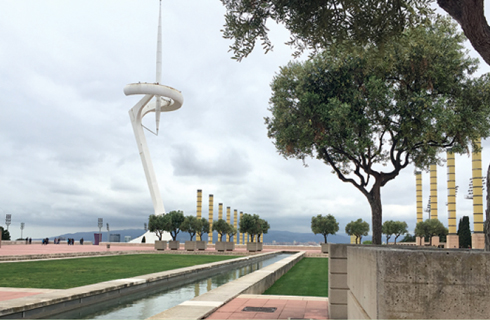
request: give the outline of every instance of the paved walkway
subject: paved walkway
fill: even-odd
[[[328,298],[292,296],[255,295],[240,295],[217,310],[205,319],[328,319]],[[275,308],[275,311],[269,312],[264,309],[256,309],[258,308]],[[249,309],[252,311],[243,311]]]

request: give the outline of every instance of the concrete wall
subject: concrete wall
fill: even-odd
[[[348,290],[347,281],[347,247],[351,245],[341,244],[335,244],[331,243],[328,248],[329,254],[328,280],[329,286],[328,290],[329,304],[328,313],[329,311],[329,319],[347,319],[347,294]]]
[[[473,250],[448,250],[424,248],[407,248],[379,246],[351,246],[347,248],[347,268],[348,278],[347,282],[349,290],[347,297],[348,319],[372,319],[376,318],[387,319],[466,319],[471,318],[490,319],[490,253]]]

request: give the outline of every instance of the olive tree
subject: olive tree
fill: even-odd
[[[180,210],[174,210],[166,214],[170,219],[171,223],[167,227],[166,231],[168,231],[172,238],[175,242],[177,238],[177,234],[181,231],[180,227],[183,222],[184,222],[185,218],[183,212]]]
[[[323,216],[321,214],[312,217],[311,222],[311,229],[314,234],[323,234],[325,243],[328,243],[327,240],[328,235],[330,234],[334,235],[339,229],[339,224],[336,220],[334,216],[330,214]]]
[[[352,221],[346,225],[345,230],[346,233],[350,236],[355,236],[356,238],[356,244],[361,244],[362,236],[367,236],[369,231],[369,224],[361,219],[359,219],[355,221]]]
[[[189,233],[190,237],[190,241],[192,241],[198,230],[200,229],[201,223],[195,216],[189,215],[191,216],[186,216],[184,220],[180,226],[181,231]]]
[[[154,232],[160,241],[162,240],[163,233],[171,228],[171,224],[172,224],[170,216],[166,215],[167,214],[159,215],[154,215],[154,214],[149,216],[148,230],[151,232]]]
[[[469,145],[481,137],[488,137],[490,126],[490,82],[487,74],[475,79],[469,76],[476,70],[476,61],[468,57],[463,47],[464,38],[449,21],[440,18],[437,24],[405,30],[404,37],[384,45],[383,49],[373,46],[358,48],[356,52],[346,51],[341,47],[322,52],[306,62],[290,62],[273,78],[270,105],[271,116],[265,119],[269,135],[280,154],[287,158],[297,158],[304,162],[307,157],[317,158],[331,167],[340,180],[351,184],[365,196],[371,209],[374,244],[381,244],[382,226],[382,211],[381,188],[394,179],[411,163],[420,168],[442,161],[441,152],[450,146],[455,153],[466,152]]]
[[[210,230],[210,227],[208,219],[204,218],[199,219],[201,220],[198,219],[198,227],[196,232],[199,237],[199,240],[202,241],[202,238],[203,234],[208,234]]]
[[[406,222],[402,221],[398,221],[388,220],[390,221],[385,221],[382,226],[382,233],[386,235],[387,243],[389,243],[389,239],[394,235],[395,236],[394,243],[395,245],[397,238],[401,235],[406,234],[408,231],[408,226]]]
[[[227,234],[230,228],[230,225],[223,219],[218,219],[217,221],[213,221],[212,228],[213,231],[217,231],[217,232],[219,236],[219,241],[223,241],[223,236]]]
[[[428,219],[417,223],[414,231],[415,235],[420,237],[429,238],[430,245],[432,245],[432,237],[437,236],[444,236],[448,234],[448,229],[444,227],[444,225],[437,219]]]

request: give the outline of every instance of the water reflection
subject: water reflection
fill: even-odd
[[[288,254],[280,254],[269,259],[254,263],[251,265],[233,270],[222,272],[209,278],[189,282],[177,288],[165,289],[160,289],[157,291],[140,293],[113,301],[106,302],[53,316],[49,318],[68,319],[146,319],[152,316],[170,308],[216,288],[230,281],[234,280],[278,261],[290,255]]]

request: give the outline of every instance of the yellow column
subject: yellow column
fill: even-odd
[[[199,219],[200,221],[202,214],[202,190],[198,189],[197,192],[197,219]]]
[[[456,194],[455,171],[455,158],[454,154],[449,148],[447,151],[447,158],[448,180],[448,230],[449,232],[446,238],[446,248],[459,248],[459,236],[457,235],[456,220]]]
[[[223,219],[223,203],[219,203],[219,214],[218,219]]]
[[[240,239],[241,239],[240,243],[244,244],[245,242],[243,236],[244,235],[239,233]],[[243,212],[240,212],[240,221],[242,220]]]
[[[197,219],[200,220],[201,220],[202,216],[202,190],[198,189],[197,192]],[[199,241],[202,241],[202,239],[200,236]]]
[[[437,219],[438,217],[438,209],[437,188],[437,165],[430,165],[430,219]]]
[[[472,248],[477,249],[484,249],[484,237],[483,230],[484,232],[483,209],[482,184],[482,163],[481,152],[472,152],[472,169],[473,197],[473,207],[474,233],[472,236]],[[474,143],[481,149],[481,139],[480,139]]]
[[[227,223],[230,224],[231,220],[230,222],[231,216],[231,208],[229,207],[227,207]],[[226,241],[229,241],[229,236],[227,233],[226,237]]]
[[[422,183],[422,175],[421,171],[417,171],[415,172],[416,180],[416,199],[417,211],[416,222],[422,222],[423,220],[423,204]]]
[[[213,217],[213,196],[211,193],[209,196],[209,223],[210,231],[208,234],[208,244],[212,244],[213,242],[213,233],[212,229]]]
[[[351,237],[350,235],[350,243],[352,244],[356,244],[356,238],[353,234]]]
[[[238,213],[237,209],[234,209],[234,226],[236,230],[237,228],[237,235],[236,233],[235,238],[234,240],[235,244],[239,244],[239,240],[238,225]]]
[[[456,200],[455,167],[455,156],[449,149],[447,152],[448,183],[448,226],[449,234],[453,235],[457,234],[456,221]]]

